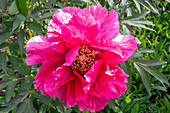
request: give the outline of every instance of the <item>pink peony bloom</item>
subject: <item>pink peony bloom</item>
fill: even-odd
[[[110,100],[118,97],[122,94],[124,94],[127,88],[126,85],[127,81],[126,77],[128,77],[121,68],[115,66],[125,61],[133,54],[137,47],[137,43],[132,35],[123,35],[119,34],[119,27],[118,14],[112,9],[109,13],[106,8],[95,6],[91,6],[87,8],[81,9],[74,7],[67,7],[62,10],[57,10],[53,16],[53,18],[50,22],[47,29],[48,29],[47,36],[35,36],[29,40],[26,46],[26,51],[29,52],[25,62],[29,65],[33,65],[38,64],[44,62],[40,68],[35,78],[35,89],[39,88],[40,91],[45,95],[47,94],[53,98],[56,96],[62,101],[60,102],[65,102],[69,107],[73,107],[76,103],[81,111],[85,109],[92,111],[90,112],[102,110],[106,104],[107,105]]]

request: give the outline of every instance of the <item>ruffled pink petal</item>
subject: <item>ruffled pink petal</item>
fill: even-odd
[[[110,62],[111,62],[111,63],[116,65],[121,63],[125,61],[131,56],[132,56],[135,51],[137,47],[137,43],[138,42],[134,41],[134,36],[130,35],[120,35],[120,34],[116,36],[117,37],[113,39],[112,42],[113,43],[119,44],[118,45],[117,49],[118,47],[120,51],[117,52],[119,53],[115,53],[118,55],[116,55],[112,58]]]
[[[101,110],[102,109],[107,105],[110,100],[110,98],[104,96],[98,95],[97,96],[97,92],[94,90],[94,86],[90,91],[90,92],[83,96],[81,101],[77,101],[77,104],[80,110],[83,111],[85,109],[87,109],[92,112]],[[90,94],[92,93],[93,95]],[[95,95],[93,94],[96,93]]]
[[[57,10],[53,16],[53,18],[50,22],[47,28],[48,32],[47,31],[47,36],[48,36],[50,40],[55,40],[55,38],[58,39],[56,38],[60,38],[62,30],[62,27],[63,25],[68,23],[72,17],[72,15],[70,13],[64,12],[63,11],[59,9],[60,10]]]
[[[54,98],[56,93],[57,89],[61,87],[69,76],[71,72],[72,71],[68,68],[70,67],[63,66],[62,64],[62,66],[57,68],[57,69],[52,72],[48,73],[47,74],[44,79],[44,89],[47,94],[53,98]]]
[[[75,80],[71,80],[67,82],[59,88],[56,92],[56,97],[57,97],[62,101],[60,102],[65,102],[69,107],[73,107],[74,106],[76,102],[75,87]]]
[[[66,46],[68,47],[72,47],[78,44],[79,45],[83,43],[85,44],[89,43],[92,38],[96,37],[97,33],[98,33],[98,29],[96,21],[93,16],[90,13],[80,12],[76,15],[73,15],[72,19],[69,22],[69,23],[62,28],[63,39],[66,41]]]
[[[60,53],[65,53],[66,52],[66,48],[65,44],[63,40],[59,40],[61,41],[57,41],[53,42],[50,44],[51,48],[52,49],[57,52]]]
[[[44,82],[44,78],[49,74],[47,73],[50,73],[56,69],[63,64],[61,63],[64,63],[64,58],[63,60],[55,58],[51,58],[51,59],[46,60],[41,67],[40,67],[38,72],[35,78],[34,83],[35,81],[34,88],[36,89],[41,86]]]
[[[127,81],[126,77],[127,77],[129,76],[125,74],[122,69],[117,66],[113,65],[115,66],[108,65],[107,68],[107,70],[103,69],[99,75],[95,83],[95,88],[97,91],[98,92],[102,95],[110,98],[116,98],[118,97],[125,92],[127,88],[126,85]]]
[[[137,43],[138,42],[134,41],[134,37],[131,35],[120,35],[120,34],[114,38],[111,42],[106,45],[108,46],[91,46],[98,49],[105,50],[105,52],[101,53],[100,52],[97,56],[104,60],[106,63],[109,62],[112,64],[117,65],[124,62],[125,61],[131,56],[132,56],[137,47]]]
[[[78,56],[79,46],[79,45],[76,46],[71,48],[66,55],[65,59],[66,61],[67,62],[63,65],[70,66],[72,63],[73,62],[77,59],[76,58],[77,54]]]
[[[36,36],[32,38],[27,42],[26,49],[27,52],[34,52],[42,50],[48,50],[50,48],[50,44],[47,39],[47,37],[43,36]]]
[[[94,83],[99,72],[103,63],[103,61],[101,60],[99,60],[95,62],[91,68],[84,76],[86,80],[86,82],[83,88],[83,89],[85,93],[85,94],[89,91],[92,84]]]
[[[76,15],[79,11],[80,13],[81,9],[76,7],[65,7],[64,9],[63,7],[63,12],[65,12],[69,13],[73,15],[75,14]]]
[[[56,52],[51,49],[50,44],[47,40],[47,37],[41,36],[36,36],[32,38],[28,41],[28,42],[26,46],[26,51],[29,52],[30,52],[27,56],[25,60],[28,66],[29,65],[33,65],[41,63],[48,59],[53,58],[51,57],[56,57],[56,59],[62,59],[64,58],[63,55],[60,55]]]
[[[91,13],[97,22],[99,26],[97,27],[101,28],[101,25],[99,24],[103,23],[103,22],[108,14],[108,13],[107,9],[101,6],[97,6],[94,5],[90,6],[88,8],[84,8],[83,11],[86,12]]]

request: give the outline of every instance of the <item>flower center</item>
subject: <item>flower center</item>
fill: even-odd
[[[83,75],[87,73],[91,68],[95,62],[95,52],[94,50],[90,50],[88,46],[86,45],[80,45],[79,50],[79,52],[77,56],[76,55],[76,60],[71,64],[71,68],[75,70],[81,75]]]

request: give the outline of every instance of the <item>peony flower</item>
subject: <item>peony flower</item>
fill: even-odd
[[[126,86],[127,80],[128,75],[120,68],[117,65],[125,61],[133,54],[137,47],[137,43],[132,35],[123,35],[119,34],[119,27],[118,14],[112,9],[109,13],[105,7],[91,6],[83,9],[81,9],[74,7],[67,7],[62,10],[57,10],[53,16],[48,26],[47,36],[35,36],[29,40],[26,46],[26,51],[29,53],[26,59],[27,65],[33,65],[38,64],[44,62],[40,68],[35,78],[35,89],[39,88],[40,91],[45,95],[47,94],[53,98],[58,97],[61,101],[66,103],[69,107],[73,107],[76,103],[81,111],[84,109],[92,111],[90,112],[98,111],[104,108],[105,104],[106,106],[110,100],[118,97],[122,94],[124,94],[127,88]]]

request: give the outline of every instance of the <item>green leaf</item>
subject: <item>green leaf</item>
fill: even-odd
[[[47,111],[47,105],[43,104],[40,106],[39,113],[46,113]]]
[[[8,85],[8,82],[4,81],[2,82],[1,80],[0,86],[0,90],[4,88]]]
[[[25,99],[23,103],[19,106],[16,112],[17,113],[36,113],[32,102],[31,98],[26,98],[28,99]]]
[[[47,99],[47,97],[42,95],[37,92],[34,91],[33,94],[35,97],[45,104],[51,107],[55,108],[51,102],[50,101],[48,97]]]
[[[141,48],[140,47],[139,52],[144,53],[153,53],[154,51],[150,49],[146,48]]]
[[[141,52],[137,51],[133,52],[135,53],[128,59],[133,59],[138,58],[143,55]]]
[[[24,16],[16,16],[14,23],[13,22],[13,27],[12,32],[17,28],[19,28],[24,24],[25,20],[26,20]]]
[[[157,10],[153,4],[154,3],[150,3],[152,2],[145,0],[147,1],[141,0],[137,0],[139,3],[149,10],[150,10],[158,14],[159,14],[158,10]]]
[[[3,9],[1,10],[6,11],[7,7],[7,0],[0,0],[0,9]]]
[[[119,19],[125,14],[127,9],[127,5],[124,5],[119,15]]]
[[[30,75],[31,70],[29,66],[28,66],[21,60],[20,60],[13,56],[9,56],[9,59],[13,65],[13,67],[21,73],[21,74],[26,75]]]
[[[26,78],[23,80],[22,81],[19,91],[29,90],[31,87],[33,83],[33,79],[34,80],[31,76],[27,78]]]
[[[7,107],[5,108],[0,112],[5,113],[6,113],[12,110],[13,109],[21,102],[28,96],[29,92],[30,91],[24,91],[19,93],[8,103],[3,105]]]
[[[18,33],[17,40],[18,44],[20,48],[21,54],[23,51],[24,43],[24,39],[25,35],[24,30],[22,30]]]
[[[150,67],[147,67],[141,64],[142,63],[137,63],[136,61],[136,65],[137,64],[142,68],[148,72],[152,75],[157,79],[160,81],[165,83],[169,85],[168,79],[167,79],[165,75],[164,75],[159,71],[154,68]]]
[[[168,113],[170,112],[170,108],[169,105],[170,107],[170,102],[169,101],[166,97],[165,95],[164,97],[164,105],[166,106]]]
[[[155,89],[160,90],[166,92],[167,92],[167,89],[161,86],[153,86],[152,89]]]
[[[135,2],[136,6],[138,9],[141,14],[141,10],[139,2],[136,1],[138,0],[132,0]]]
[[[143,19],[146,15],[150,13],[150,11],[145,12],[140,14],[136,14],[136,15],[126,17],[124,20],[136,20]],[[122,19],[122,21],[123,21],[123,20]]]
[[[17,7],[20,13],[26,17],[28,14],[28,10],[29,0],[15,0]]]
[[[151,66],[162,65],[168,62],[164,61],[160,61],[156,60],[137,60],[135,61],[141,63],[146,66]]]
[[[43,32],[41,24],[34,22],[28,22],[28,28],[31,29],[36,32],[40,34],[44,33]]]
[[[6,68],[6,52],[2,52],[1,54],[0,52],[0,56],[1,60],[0,61],[1,61],[1,65],[4,72],[7,73]]]
[[[10,37],[11,33],[10,35],[10,32],[5,32],[7,33],[0,34],[0,44]]]
[[[131,113],[138,113],[139,106],[138,101],[132,109]]]
[[[16,78],[15,80],[9,81],[8,84],[6,91],[6,96],[5,94],[6,100],[7,104],[10,100],[14,92],[15,87],[18,82],[18,80]]]
[[[141,68],[139,64],[138,66],[138,64],[134,62],[134,65],[139,72],[145,87],[146,88],[148,93],[149,93],[150,96],[151,94],[151,85],[149,79],[149,78],[146,71]]]
[[[18,11],[18,7],[17,9],[16,2],[14,0],[9,8],[8,13],[11,15],[13,15],[17,13]]]
[[[154,29],[146,27],[145,25],[141,24],[141,22],[139,21],[134,21],[128,20],[124,20],[120,22],[122,23],[126,23],[126,24],[134,26],[139,27],[153,31],[156,31]]]
[[[9,46],[11,44],[7,43],[3,42],[5,43],[1,43],[0,45],[0,49],[2,49]]]

